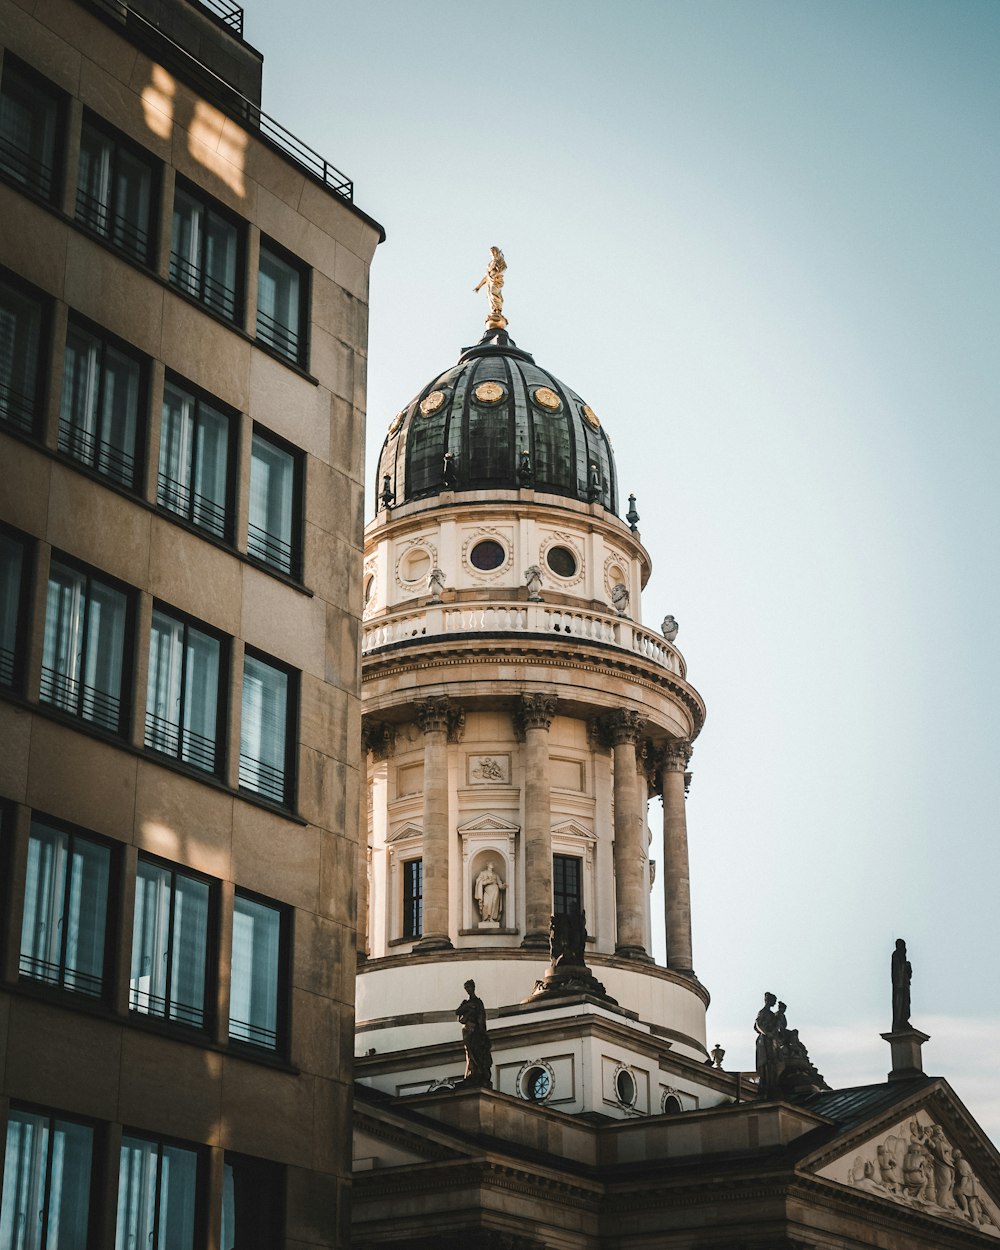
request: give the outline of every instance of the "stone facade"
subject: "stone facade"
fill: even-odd
[[[110,6],[2,0],[0,200],[0,530],[4,635],[0,681],[0,813],[5,867],[0,905],[0,1148],[7,1146],[0,1242],[44,1217],[50,1240],[89,1246],[347,1246],[351,1078],[360,706],[355,666],[361,609],[361,537],[368,269],[381,229],[351,203],[349,183],[327,184],[256,129],[261,57],[228,26],[187,0]],[[46,1139],[76,1177],[74,1210],[46,1162]],[[147,1229],[147,1198],[175,1222]]]

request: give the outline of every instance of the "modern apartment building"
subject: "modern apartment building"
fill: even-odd
[[[0,0],[0,1000],[0,1245],[6,1248],[205,1250],[347,1245],[360,720],[358,679],[368,268],[382,228],[354,205],[350,180],[260,110],[261,56],[242,39],[242,12],[226,0],[205,7],[190,0]]]

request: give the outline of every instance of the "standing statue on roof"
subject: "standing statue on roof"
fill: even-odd
[[[500,247],[493,246],[486,273],[474,289],[476,293],[487,284],[491,310],[486,320],[486,324],[489,329],[504,329],[508,324],[502,313],[503,303],[502,289],[504,281],[504,273],[507,266]]]
[[[910,985],[912,974],[911,965],[907,958],[906,945],[904,939],[897,939],[891,958],[892,1008],[892,1032],[911,1028],[910,1019],[911,1006],[910,995]]]

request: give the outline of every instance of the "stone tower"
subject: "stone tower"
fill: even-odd
[[[375,516],[365,531],[362,729],[367,756],[367,856],[359,871],[358,1079],[390,1094],[415,1094],[464,1075],[456,1012],[464,981],[473,978],[487,1007],[495,1089],[565,1110],[623,1116],[714,1105],[724,1094],[705,1060],[706,993],[693,973],[684,776],[705,709],[674,643],[641,623],[641,594],[652,569],[634,522],[622,519],[610,440],[596,412],[495,325],[391,420],[377,468]],[[656,859],[664,876],[668,966],[652,959],[650,897]],[[558,936],[585,916],[586,949],[550,965],[550,923]],[[650,833],[646,809],[651,795],[663,796],[662,835]]]

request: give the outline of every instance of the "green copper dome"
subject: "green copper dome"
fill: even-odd
[[[457,364],[428,383],[390,425],[379,459],[376,483],[376,510],[452,491],[463,492],[529,488],[602,505],[606,510],[617,512],[617,482],[611,445],[597,417],[575,392],[536,364],[528,352],[518,349],[505,330],[489,331],[478,345],[464,349]]]

